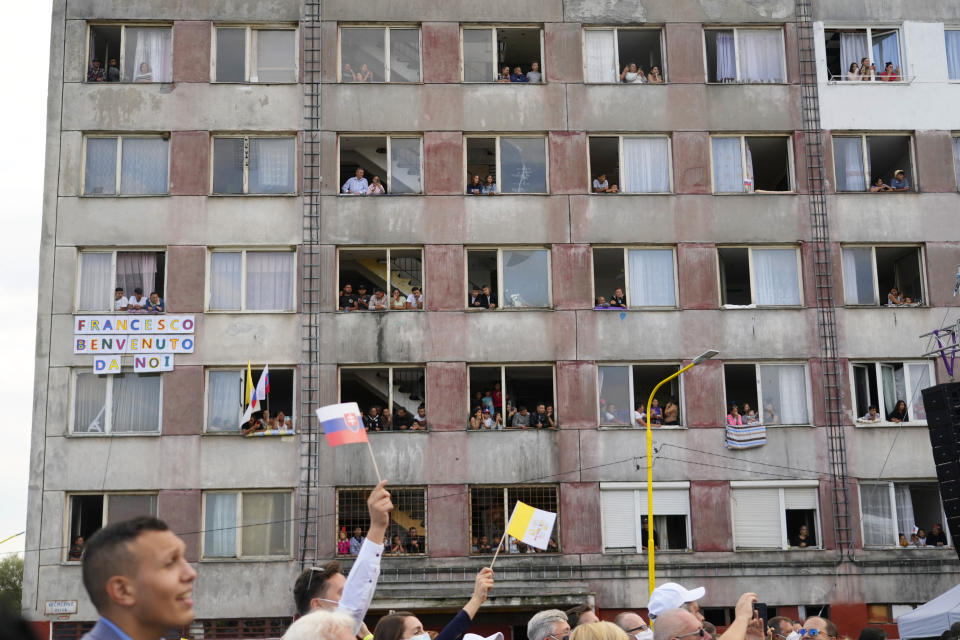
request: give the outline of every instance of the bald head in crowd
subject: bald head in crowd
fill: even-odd
[[[829,619],[817,616],[811,616],[806,619],[803,626],[803,629],[808,630],[816,629],[818,633],[834,639],[838,637],[838,631],[836,625],[831,621]]]
[[[695,615],[684,609],[668,609],[657,616],[653,629],[654,633],[654,640],[671,640],[678,637],[693,633],[701,628],[701,623]]]

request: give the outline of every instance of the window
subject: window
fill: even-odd
[[[625,296],[627,307],[676,307],[676,292],[675,261],[673,248],[617,248],[593,248],[593,255],[595,304],[597,309],[618,308],[601,306],[610,303],[620,290],[620,296]],[[604,297],[603,303],[598,299]]]
[[[960,30],[954,29],[945,29],[945,45],[947,57],[948,69],[948,76],[951,81],[960,80]]]
[[[494,191],[507,194],[529,193],[540,194],[547,193],[547,162],[546,141],[544,137],[514,136],[499,136],[495,137],[466,137],[466,158],[468,181],[474,175],[479,175],[483,179],[488,175],[492,176],[497,184]]]
[[[340,367],[339,402],[356,402],[364,417],[364,425],[368,431],[392,431],[427,430],[425,398],[425,367]]]
[[[363,170],[362,178],[369,184],[366,193],[371,195],[384,194],[419,194],[423,192],[422,179],[422,139],[418,137],[380,136],[375,137],[341,136],[339,141],[340,149],[340,177],[341,193],[357,195],[358,190],[355,185],[348,186],[348,181],[357,175],[358,170]],[[376,189],[375,184],[381,184],[383,189]]]
[[[899,48],[899,31],[895,28],[882,27],[878,28],[835,29],[826,28],[824,32],[826,61],[829,80],[837,80],[902,81],[904,77],[901,72],[902,67]],[[868,65],[875,65],[875,70],[861,71],[865,58]],[[888,63],[893,71],[889,76],[881,76],[886,70]]]
[[[416,83],[421,81],[420,31],[418,27],[378,27],[342,26],[340,30],[340,64],[339,77],[341,82],[374,82]]]
[[[803,425],[810,424],[806,366],[802,364],[736,364],[724,363],[724,376],[726,400],[725,412],[729,411],[731,405],[736,403],[746,425],[749,411],[755,411],[757,422],[768,426],[781,425]]]
[[[598,391],[599,425],[604,426],[631,426],[646,428],[646,407],[650,394],[658,383],[679,369],[678,364],[604,365],[598,366]],[[680,409],[682,405],[682,382],[680,376],[661,387],[651,404],[651,426],[680,426],[683,419]]]
[[[600,186],[606,181],[610,190],[616,188],[617,193],[671,193],[671,179],[670,138],[665,136],[590,136],[589,141],[589,151],[591,192],[598,193],[598,185],[592,181],[597,180]],[[599,180],[602,175],[606,180]]]
[[[394,508],[390,515],[390,519],[384,543],[384,555],[424,555],[427,549],[426,492],[424,488],[394,488],[389,489]],[[337,553],[342,556],[351,555],[349,539],[359,531],[362,536],[366,536],[370,525],[369,513],[366,501],[370,493],[370,489],[338,488],[337,493],[337,518],[336,523]]]
[[[863,541],[864,547],[898,546],[900,535],[904,535],[908,541],[914,528],[923,529],[927,536],[927,543],[936,546],[930,536],[934,525],[945,521],[938,484],[934,481],[926,483],[870,482],[861,481],[859,487]],[[942,528],[948,546],[952,546],[952,540],[948,528]]]
[[[842,250],[842,257],[844,281],[844,298],[847,305],[876,305],[902,306],[906,304],[925,304],[922,268],[922,256],[920,247],[898,247],[844,246]],[[901,302],[892,301],[891,296]]]
[[[170,27],[113,25],[90,25],[88,41],[89,45],[86,73],[86,82],[167,83],[172,81],[172,32]]]
[[[287,491],[258,492],[252,491],[220,492],[209,491],[204,493],[204,521],[203,558],[286,557],[292,556],[292,494]]]
[[[897,171],[903,171],[907,187],[899,191],[917,190],[913,183],[911,139],[909,135],[844,135],[833,137],[834,159],[837,191],[856,192],[889,192]],[[878,180],[883,180],[882,186],[878,184]]]
[[[83,195],[162,195],[168,193],[168,135],[162,136],[123,136],[101,137],[89,136],[85,138],[84,182]]]
[[[665,79],[666,71],[663,61],[662,33],[660,29],[640,28],[584,28],[584,45],[585,77],[587,83],[612,83],[641,84],[650,81],[651,76],[655,77],[654,70],[659,71],[660,77]]]
[[[289,137],[218,136],[213,138],[213,161],[212,194],[282,194],[287,195],[295,193],[296,159],[296,139]]]
[[[117,310],[117,306],[123,306],[122,299],[135,297],[135,290],[140,289],[146,301],[155,292],[161,300],[164,296],[166,257],[165,252],[149,251],[81,251],[79,259],[79,271],[76,310],[87,312],[104,312]],[[118,299],[116,289],[123,289]]]
[[[68,496],[69,520],[67,561],[80,561],[84,543],[100,528],[139,516],[157,517],[157,493],[120,494],[77,494]],[[78,543],[77,537],[84,539]]]
[[[648,507],[646,485],[637,483],[600,483],[603,544],[604,552],[640,552],[647,549],[648,541],[647,525]],[[660,551],[671,550],[691,550],[689,490],[689,482],[662,483],[653,484],[654,540],[655,548]]]
[[[551,306],[549,249],[489,249],[489,250],[467,250],[467,275],[468,281],[467,306],[472,309],[481,308],[492,309],[547,308]],[[474,296],[478,291],[481,297]]]
[[[524,27],[463,27],[462,35],[463,82],[495,82],[504,68],[509,68],[510,74],[519,66],[524,74],[531,70],[533,63],[541,64],[543,57],[542,29],[536,25]]]
[[[908,361],[904,362],[852,362],[855,409],[855,418],[860,422],[875,422],[870,415],[870,406],[876,406],[879,422],[887,422],[901,400],[906,403],[907,417],[901,421],[917,424],[926,424],[926,414],[920,390],[933,384],[935,377],[932,361]]]
[[[557,417],[554,411],[554,369],[552,365],[482,365],[468,367],[470,416],[467,428],[481,430],[512,428],[556,428]]]
[[[953,137],[953,146],[954,164],[955,172],[957,183],[958,190],[960,190],[960,137]]]
[[[710,83],[786,83],[784,46],[782,28],[729,28],[727,29],[704,29],[706,52],[707,80]]]
[[[731,486],[733,533],[736,550],[757,549],[787,549],[820,548],[821,544],[818,499],[818,481],[788,481],[779,486],[771,486],[767,483],[752,481],[732,481]]]
[[[207,411],[206,432],[234,432],[239,433],[244,425],[240,422],[245,406],[245,392],[246,368],[207,370]],[[295,404],[294,371],[290,369],[275,368],[271,366],[269,373],[269,386],[267,397],[260,402],[263,409],[269,412],[270,419],[275,420],[282,415],[284,419],[284,425],[277,424],[277,429],[293,429],[295,425]],[[251,372],[254,385],[260,377],[263,368],[252,368]],[[262,410],[253,414],[252,418],[256,420],[262,418]]]
[[[761,248],[725,247],[718,250],[721,286],[721,304],[727,307],[750,306],[799,306],[803,303],[800,294],[799,255],[795,248]]]
[[[896,624],[898,617],[914,610],[917,605],[907,604],[867,604],[867,620],[869,624]]]
[[[523,485],[506,487],[470,487],[470,513],[471,555],[489,555],[495,552],[503,535],[505,528],[516,502],[520,501],[537,509],[557,513],[557,518],[546,552],[555,553],[560,551],[559,542],[560,515],[558,511],[559,503],[557,485]],[[510,537],[501,553],[533,553],[542,551]]]
[[[208,270],[209,276],[208,309],[212,311],[294,311],[294,298],[295,254],[291,251],[259,251],[247,250],[227,251],[210,252]]]
[[[423,309],[425,304],[423,296],[423,265],[421,249],[340,249],[339,254],[339,269],[338,310],[345,311]],[[378,291],[382,291],[384,298],[378,298]]]
[[[790,192],[794,189],[791,177],[792,153],[789,136],[739,136],[735,137],[713,136],[711,140],[713,167],[713,188],[715,193],[755,193]]]
[[[73,382],[73,409],[72,434],[156,434],[160,433],[162,398],[162,374],[125,373],[110,375],[99,375],[86,371],[74,373]]]
[[[216,27],[213,61],[215,82],[234,83],[296,83],[298,78],[297,65],[297,33],[295,28],[272,27],[268,28],[236,27]]]

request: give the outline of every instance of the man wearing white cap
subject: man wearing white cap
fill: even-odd
[[[689,591],[675,582],[669,582],[656,587],[649,597],[648,610],[651,620],[668,609],[681,608],[685,609],[695,616],[700,623],[704,620],[697,601],[705,596],[705,588],[701,586]]]

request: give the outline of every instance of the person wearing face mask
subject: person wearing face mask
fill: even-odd
[[[571,628],[574,628],[580,625],[593,623],[601,621],[594,612],[593,608],[587,604],[582,604],[565,611]]]
[[[488,593],[494,582],[492,569],[486,566],[476,575],[473,594],[469,601],[457,615],[444,628],[437,636],[435,640],[454,640],[464,634],[469,627],[481,605],[485,602]],[[395,612],[385,616],[378,621],[373,634],[373,640],[430,640],[430,635],[425,631],[421,622],[416,616],[408,612]]]
[[[614,617],[614,623],[624,630],[632,640],[653,640],[653,633],[640,615],[633,612],[623,612]]]

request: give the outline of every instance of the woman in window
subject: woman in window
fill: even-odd
[[[483,416],[481,408],[477,405],[474,409],[473,415],[471,416],[469,421],[470,425],[470,429],[476,430],[480,429],[483,424]]]
[[[149,66],[146,62],[140,63],[139,71],[134,78],[134,82],[141,83],[148,83],[152,82],[152,73]]]
[[[659,400],[656,398],[652,399],[650,414],[651,412],[651,424],[657,426],[662,425],[663,421],[663,413],[662,409],[659,404]]]
[[[645,79],[642,69],[638,69],[637,63],[630,63],[627,67],[626,65],[620,75],[620,82],[629,84],[634,83],[643,83]]]
[[[347,536],[345,527],[341,527],[341,529],[338,534],[337,551],[338,555],[349,555],[349,550],[350,544]]]
[[[481,195],[484,191],[484,184],[480,181],[480,176],[476,174],[472,176],[471,181],[467,188],[467,195]]]
[[[790,545],[794,547],[803,548],[811,547],[814,545],[813,540],[809,533],[808,525],[801,525],[799,531],[790,541]]]
[[[495,195],[497,192],[497,186],[495,182],[494,176],[492,174],[488,174],[483,185],[483,188],[482,192],[487,195]]]
[[[888,294],[888,305],[893,306],[902,305],[904,301],[903,302],[903,298],[896,287],[893,287]]]
[[[650,72],[647,77],[647,81],[650,83],[663,83],[663,79],[660,73],[659,67],[653,66]]]
[[[741,426],[743,425],[741,414],[740,416],[738,405],[735,403],[731,403],[730,409],[727,418],[727,422],[728,426]]]
[[[767,400],[764,405],[762,424],[767,425],[775,425],[779,423],[779,419],[774,405],[772,401]]]
[[[373,175],[372,181],[368,187],[367,194],[370,195],[382,195],[386,192],[382,183],[379,176]]]
[[[663,419],[663,424],[666,426],[674,426],[679,425],[679,406],[673,398],[668,399],[664,408]]]
[[[362,64],[360,71],[355,75],[355,80],[359,82],[373,82],[374,78],[373,72],[369,69],[367,64]]]
[[[276,428],[280,430],[290,429],[291,425],[290,418],[286,417],[284,412],[280,411],[277,415],[276,420]]]
[[[903,400],[898,400],[892,412],[887,416],[887,420],[895,423],[908,422],[909,420],[906,405]]]
[[[744,424],[751,425],[755,425],[759,424],[759,420],[756,413],[748,403],[744,404],[742,419]]]
[[[846,80],[851,81],[860,81],[860,75],[859,71],[860,69],[859,65],[855,62],[851,62],[850,67],[846,75]]]
[[[497,82],[502,83],[508,83],[511,81],[510,77],[511,75],[509,66],[503,66],[498,77]]]
[[[398,289],[394,288],[392,294],[390,302],[390,310],[402,310],[406,308],[406,299],[401,293]]]

